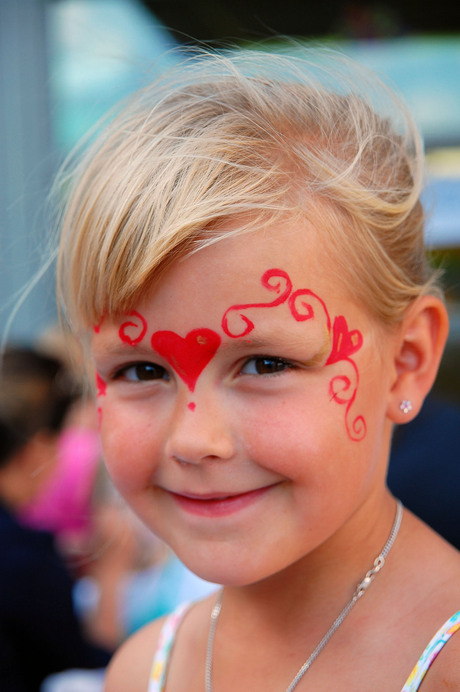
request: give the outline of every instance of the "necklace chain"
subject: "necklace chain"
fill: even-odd
[[[389,536],[382,551],[375,559],[372,567],[357,586],[351,599],[340,613],[315,649],[303,664],[285,691],[292,692],[333,635],[343,622],[355,604],[366,592],[375,577],[385,564],[385,560],[395,541],[401,524],[403,508],[401,503],[398,499],[397,503],[395,519]],[[223,590],[220,590],[217,600],[212,610],[210,626],[207,644],[205,674],[205,692],[213,692],[212,681],[213,654],[215,633],[222,605]]]

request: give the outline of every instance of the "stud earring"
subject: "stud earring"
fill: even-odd
[[[413,407],[412,402],[409,400],[402,400],[399,406],[400,410],[405,414],[407,414],[412,411]]]

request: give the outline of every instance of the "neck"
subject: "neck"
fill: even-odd
[[[306,601],[292,600],[293,595],[290,590],[291,607],[289,613],[284,612],[284,618],[274,623],[276,627],[265,618],[265,622],[256,622],[254,618],[254,607],[250,610],[246,605],[245,612],[240,611],[247,625],[242,633],[240,626],[235,629],[235,602],[232,609],[225,602],[223,608],[227,611],[227,642],[235,642],[239,640],[240,654],[234,657],[240,661],[240,667],[249,647],[256,641],[257,649],[246,663],[249,667],[246,673],[247,679],[254,664],[254,655],[262,650],[266,651],[279,652],[279,633],[283,632],[283,640],[287,647],[285,653],[288,659],[292,656],[295,647],[309,645],[310,653],[284,689],[288,692],[292,692],[345,621],[350,624],[349,615],[355,612],[354,607],[367,592],[376,576],[383,568],[399,531],[402,515],[402,507],[400,503],[393,503],[393,520],[390,527],[387,531],[385,540],[375,552],[373,558],[369,558],[368,569],[352,587],[347,597],[341,594],[330,591],[329,599],[320,599],[316,591],[316,604],[313,601],[311,593],[306,595],[311,608],[316,605],[316,610],[305,610]],[[217,623],[220,616],[223,597],[221,592],[212,613],[206,652],[205,682],[206,692],[213,692],[213,654]],[[260,599],[258,605],[259,616],[273,610],[265,597],[262,611]],[[329,615],[328,611],[339,595],[342,600],[340,607],[336,607],[333,617]],[[319,626],[318,615],[325,621],[331,622],[327,628],[322,622]],[[376,608],[374,603],[374,616],[381,608],[381,604]],[[361,615],[355,623],[363,622]],[[274,599],[280,601],[278,593]],[[365,620],[369,621],[369,610]],[[225,600],[229,600],[229,590]],[[226,656],[230,652],[226,646]],[[295,657],[301,652],[300,648]]]
[[[335,617],[354,590],[386,543],[395,519],[395,500],[386,492],[378,506],[372,513],[361,510],[367,514],[366,521],[359,512],[348,521],[347,525],[314,551],[286,569],[259,582],[247,586],[225,587],[225,601],[232,602],[233,607],[224,608],[228,618],[234,617],[236,625],[241,611],[247,612],[247,620],[262,621],[264,626],[269,627],[270,623],[276,628],[281,626],[290,628],[305,622],[307,612],[309,627],[315,619],[324,629],[324,622]]]

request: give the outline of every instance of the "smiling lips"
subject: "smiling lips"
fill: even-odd
[[[188,513],[205,517],[215,518],[230,515],[247,507],[267,493],[274,486],[267,486],[265,487],[233,495],[221,495],[203,496],[187,495],[170,492],[170,494],[176,503]]]

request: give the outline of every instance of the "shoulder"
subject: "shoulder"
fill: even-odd
[[[455,631],[441,649],[430,670],[426,677],[426,688],[427,692],[437,692],[442,689],[447,689],[453,692],[460,692],[460,617]]]
[[[398,611],[395,615],[393,633],[394,637],[403,630],[407,648],[406,663],[414,667],[409,680],[411,684],[404,689],[418,689],[414,684],[422,682],[423,692],[438,692],[442,689],[460,690],[460,630],[455,615],[460,609],[460,553],[410,512],[405,510],[405,524],[400,547],[397,581],[399,590],[394,592],[398,605]],[[414,565],[426,568],[414,570]],[[408,581],[407,574],[412,575]],[[398,592],[401,598],[397,600]]]
[[[185,603],[170,614],[147,625],[132,636],[123,644],[113,658],[107,670],[105,692],[144,692],[148,691],[154,660],[156,665],[155,682],[157,686],[161,686],[162,675],[166,669],[162,665],[168,663],[171,644],[174,642],[173,655],[173,665],[168,667],[168,681],[171,675],[171,686],[175,689],[186,689],[189,679],[194,673],[196,666],[200,663],[197,650],[204,651],[210,614],[215,597],[208,598],[191,604]],[[174,639],[180,625],[180,638]]]
[[[105,692],[124,692],[128,689],[132,692],[144,692],[148,689],[149,679],[153,661],[163,627],[168,618],[164,617],[147,625],[130,637],[120,648],[114,656],[107,670],[105,685]]]

